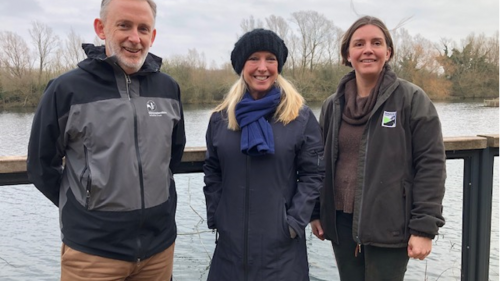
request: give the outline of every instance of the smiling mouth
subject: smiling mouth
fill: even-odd
[[[270,77],[268,76],[254,76],[255,79],[260,81],[264,81],[268,79]]]
[[[140,49],[133,49],[125,47],[122,48],[131,53],[138,53],[142,50]]]
[[[363,63],[371,63],[377,61],[374,59],[365,59],[360,61]]]

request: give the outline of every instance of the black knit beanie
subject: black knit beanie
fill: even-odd
[[[253,53],[260,51],[267,51],[275,55],[278,61],[278,73],[281,73],[283,66],[286,61],[288,53],[288,50],[284,42],[277,34],[270,30],[267,30],[260,28],[245,33],[236,43],[233,50],[231,53],[231,60],[233,68],[237,74],[241,74],[246,61]]]

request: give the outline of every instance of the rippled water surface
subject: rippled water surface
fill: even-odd
[[[0,186],[0,280],[58,280],[60,271],[59,265],[61,245],[57,209],[31,185]],[[177,221],[179,235],[176,244],[174,267],[174,281],[206,280],[210,260],[214,246],[214,234],[206,228],[204,198],[202,193],[203,179],[201,174],[175,175],[178,191],[178,202]],[[460,280],[462,212],[462,174],[463,164],[461,160],[447,160],[448,175],[444,203],[444,215],[447,221],[433,245],[433,253],[424,261],[410,261],[405,280],[419,281],[450,280]],[[472,136],[480,134],[499,134],[499,117],[498,108],[488,108],[477,102],[467,103],[440,103],[435,103],[442,122],[444,136]],[[0,112],[0,156],[26,155],[26,148],[33,116],[32,112]],[[339,280],[330,243],[316,239],[308,228],[306,229],[311,280]],[[185,106],[187,146],[205,146],[204,136],[211,108]],[[495,163],[490,268],[490,280],[498,280],[499,276],[498,189],[498,159]],[[312,108],[319,116],[319,105],[313,103]]]

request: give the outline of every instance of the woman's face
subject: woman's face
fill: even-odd
[[[391,51],[388,47],[382,30],[376,26],[372,25],[366,25],[357,29],[352,36],[349,45],[348,60],[352,65],[356,73],[357,77],[368,79],[376,79],[382,70],[386,62],[390,57]]]
[[[278,62],[275,55],[266,51],[259,51],[250,55],[246,62],[242,71],[244,81],[245,81],[251,95],[254,99],[259,99],[266,95],[273,85],[277,78],[278,74]]]

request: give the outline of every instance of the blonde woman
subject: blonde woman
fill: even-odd
[[[236,43],[231,55],[232,67],[240,76],[223,101],[212,114],[206,134],[207,154],[204,167],[205,183],[204,191],[206,200],[208,228],[217,230],[218,238],[210,269],[208,280],[274,280],[309,280],[307,255],[304,230],[310,220],[315,201],[318,197],[324,175],[323,147],[319,125],[311,110],[304,104],[304,99],[290,83],[280,75],[288,53],[285,43],[272,30],[256,29],[243,35]]]

